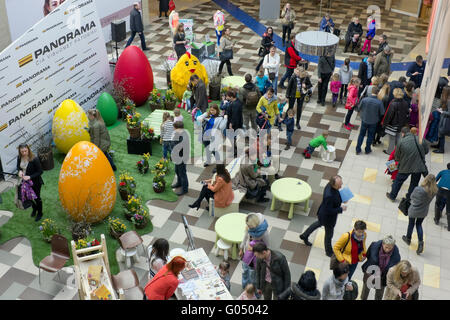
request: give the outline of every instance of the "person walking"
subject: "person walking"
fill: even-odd
[[[140,4],[136,1],[133,6],[133,8],[130,13],[130,24],[131,36],[128,41],[126,45],[126,47],[130,46],[133,41],[136,34],[137,33],[138,33],[141,41],[141,46],[143,51],[146,51],[150,49],[146,47],[145,38],[143,31],[143,26],[141,14],[139,10],[140,10]]]
[[[436,225],[439,225],[439,221],[441,217],[444,207],[446,207],[446,211],[448,224],[447,228],[450,232],[450,163],[447,163],[447,170],[440,171],[436,177],[436,182],[438,182],[438,192],[436,196],[434,221]]]
[[[362,61],[359,66],[358,74],[358,78],[361,80],[361,84],[359,86],[358,96],[361,96],[366,86],[370,85],[372,78],[374,74],[373,69],[374,71],[374,65],[375,57],[373,53],[370,53],[368,57],[363,58]]]
[[[97,109],[89,109],[88,112],[88,118],[89,122],[88,124],[89,128],[88,131],[90,136],[91,142],[95,144],[105,155],[109,162],[113,170],[116,171],[117,169],[108,151],[111,145],[110,136],[102,117],[100,113]]]
[[[268,27],[263,35],[263,37],[261,41],[261,45],[259,53],[262,58],[259,62],[256,67],[256,72],[258,72],[260,68],[264,61],[265,56],[270,53],[270,49],[275,43],[273,39],[273,29],[272,27]]]
[[[275,46],[271,46],[269,52],[264,58],[263,67],[265,70],[265,74],[271,82],[275,92],[275,95],[277,95],[279,69],[280,65],[280,57],[278,53],[276,53],[276,48]]]
[[[291,32],[294,27],[295,17],[295,12],[291,7],[290,3],[286,3],[284,7],[281,12],[282,24],[282,38],[283,48],[285,45],[285,39],[289,40],[291,37]],[[286,39],[286,35],[287,33],[287,37]]]
[[[38,157],[34,155],[30,148],[28,144],[23,144],[23,143],[19,145],[18,150],[17,164],[16,167],[18,171],[18,175],[21,180],[21,184],[26,183],[33,182],[31,187],[36,197],[35,199],[31,201],[32,210],[31,217],[35,217],[35,221],[39,221],[43,215],[43,207],[42,200],[40,196],[42,186],[44,182],[42,178],[43,171]],[[20,184],[17,188],[21,188]]]
[[[308,239],[312,232],[322,226],[325,226],[325,234],[324,243],[326,255],[331,258],[333,251],[331,243],[338,215],[347,209],[346,205],[342,204],[342,200],[339,191],[343,184],[341,176],[337,175],[330,178],[329,182],[326,186],[324,190],[322,203],[319,207],[317,217],[318,215],[318,220],[309,226],[299,237],[308,246],[312,246]]]
[[[227,120],[227,129],[231,129],[235,131],[243,128],[243,109],[242,102],[236,97],[236,93],[232,90],[228,90],[226,94],[226,99],[230,102],[226,110]]]
[[[231,35],[230,28],[226,28],[224,32],[224,35],[218,50],[220,59],[219,72],[217,72],[221,75],[224,64],[228,65],[227,66],[227,69],[229,76],[233,76],[231,65],[231,61],[230,61],[233,57],[233,51],[234,43],[231,38],[230,33]]]
[[[348,89],[348,97],[346,101],[345,108],[346,109],[348,110],[345,119],[344,124],[344,128],[350,131],[351,131],[354,126],[354,125],[350,123],[351,118],[354,111],[357,107],[359,99],[358,95],[358,91],[360,86],[361,81],[360,79],[356,77],[357,78],[353,77],[350,81]]]
[[[343,234],[333,247],[333,251],[336,257],[337,261],[343,263],[347,263],[349,266],[349,270],[348,279],[350,280],[352,276],[356,269],[358,262],[366,260],[366,243],[367,235],[365,231],[367,228],[365,221],[358,220],[354,223],[354,227],[352,231]]]
[[[317,103],[323,106],[325,105],[325,101],[328,88],[328,84],[332,74],[333,74],[335,67],[335,55],[331,56],[320,56],[318,63],[318,82],[319,80],[318,89],[318,98]]]
[[[348,85],[353,76],[353,70],[350,65],[350,60],[351,59],[347,58],[344,61],[344,63],[339,70],[339,75],[341,83],[341,86],[339,96],[339,102],[340,104],[344,104],[342,99],[347,97],[347,95]]]
[[[291,275],[286,257],[280,252],[268,249],[265,243],[258,243],[253,246],[253,251],[257,259],[256,262],[255,278],[256,282],[256,286],[258,294],[263,294],[265,300],[278,300],[278,296],[291,286]]]
[[[302,60],[297,49],[295,47],[294,42],[295,36],[291,36],[285,51],[285,63],[286,71],[282,78],[281,79],[279,85],[280,88],[285,89],[284,83],[286,79],[290,79],[294,71],[294,70],[297,66],[298,62]]]
[[[414,189],[419,183],[421,175],[428,173],[424,156],[428,153],[429,149],[428,143],[424,139],[421,145],[418,142],[418,137],[412,134],[408,128],[404,127],[401,131],[402,138],[399,143],[395,153],[395,160],[398,161],[398,173],[392,185],[391,192],[386,193],[387,198],[394,202],[401,187],[408,177],[411,176],[410,185],[406,196],[408,200]]]
[[[404,99],[404,93],[399,87],[394,90],[394,99],[390,103],[386,112],[383,120],[382,125],[385,129],[385,133],[389,136],[389,145],[387,151],[383,149],[383,152],[389,155],[394,149],[398,145],[400,137],[400,131],[403,127],[407,125],[409,120],[409,107],[408,103]]]
[[[395,266],[389,269],[386,278],[386,289],[383,300],[418,300],[419,298],[418,289],[421,283],[420,275],[416,267],[412,267],[410,262],[406,260],[402,260]]]
[[[419,54],[416,58],[415,62],[411,64],[406,72],[406,77],[410,77],[409,81],[413,81],[415,84],[415,88],[420,88],[420,87],[422,83],[424,72],[425,72],[426,62],[423,61],[423,57]]]
[[[174,41],[174,48],[177,55],[177,60],[179,60],[180,59],[182,55],[186,53],[186,50],[185,45],[189,42],[185,39],[184,24],[180,23],[177,28],[177,30],[174,36],[173,43]]]
[[[304,100],[307,92],[312,86],[309,78],[307,72],[302,69],[301,67],[297,67],[294,72],[294,74],[288,82],[288,86],[286,92],[286,97],[289,103],[289,109],[293,109],[296,101],[297,103],[296,126],[299,130],[301,129],[300,124],[300,117],[301,117]]]
[[[252,77],[250,74],[246,74],[244,78],[246,82],[240,90],[239,96],[242,100],[243,104],[243,124],[246,129],[251,128],[256,131],[257,130],[256,119],[256,114],[255,110],[261,96],[260,92],[258,88],[252,81]]]
[[[384,107],[382,102],[376,97],[379,91],[377,87],[372,88],[372,93],[370,97],[366,97],[362,99],[359,105],[358,110],[361,120],[361,126],[357,142],[356,149],[356,153],[357,155],[361,153],[361,147],[365,136],[367,135],[366,145],[365,150],[365,154],[372,153],[371,146],[374,139],[378,123],[382,118],[384,114]]]
[[[390,67],[392,62],[393,57],[393,53],[389,45],[386,45],[381,53],[377,54],[374,64],[374,74],[372,74],[376,76],[380,76],[384,73],[388,74],[388,76],[391,72],[391,71]]]
[[[408,225],[407,234],[402,236],[402,240],[409,246],[411,243],[412,232],[415,224],[418,238],[418,247],[416,251],[418,255],[422,253],[424,245],[423,236],[423,230],[422,225],[423,221],[428,214],[430,204],[432,200],[437,193],[438,192],[438,188],[436,184],[436,177],[432,174],[428,174],[420,185],[420,186],[415,187],[411,195],[411,202],[410,206],[408,210],[408,217],[409,221]]]
[[[386,286],[386,278],[388,271],[398,263],[401,259],[399,249],[395,244],[395,240],[390,234],[381,240],[372,242],[367,250],[366,261],[362,266],[362,271],[364,272],[363,281],[363,286],[361,294],[361,300],[367,300],[371,288],[375,289],[375,300],[382,300]]]

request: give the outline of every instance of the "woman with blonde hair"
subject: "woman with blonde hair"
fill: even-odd
[[[186,49],[185,46],[188,42],[185,38],[184,24],[180,22],[176,29],[176,32],[173,39],[174,47],[176,53],[178,61],[182,55],[186,53]]]
[[[417,269],[411,266],[410,262],[406,260],[402,260],[394,267],[390,268],[387,274],[386,279],[387,284],[385,294],[383,300],[418,300],[419,296],[418,293],[418,289],[421,283],[420,275]]]
[[[417,230],[418,240],[418,247],[416,252],[418,255],[423,252],[423,248],[424,244],[423,239],[423,233],[422,224],[424,220],[428,213],[430,204],[432,200],[438,192],[438,188],[436,182],[436,177],[432,174],[428,174],[420,185],[415,188],[414,189],[411,195],[411,203],[408,212],[409,223],[406,235],[402,236],[403,241],[410,246],[412,233],[415,225]]]
[[[97,146],[104,153],[111,165],[113,171],[116,171],[117,169],[111,157],[108,152],[111,144],[109,133],[107,129],[103,119],[100,113],[97,109],[90,109],[87,113],[89,122],[89,126],[88,131],[90,136],[91,142]]]
[[[390,85],[386,82],[381,88],[377,95],[377,99],[381,101],[382,101],[384,107],[385,113],[386,115],[386,111],[389,103],[389,97]],[[375,138],[373,142],[373,147],[377,144],[381,144],[381,138],[384,134],[384,131],[382,127],[382,123],[384,116],[378,123],[377,125],[376,134]],[[382,76],[378,78],[382,81]]]
[[[240,250],[239,254],[242,256],[249,245],[250,241],[258,240],[264,242],[268,246],[270,245],[269,241],[269,237],[268,224],[266,220],[263,215],[264,214],[258,213],[249,213],[246,218],[246,230],[244,238],[240,246]]]

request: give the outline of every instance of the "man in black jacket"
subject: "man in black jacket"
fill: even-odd
[[[328,88],[328,84],[331,76],[334,71],[335,67],[335,55],[331,56],[320,56],[318,63],[318,82],[319,80],[318,89],[318,99],[317,103],[321,103],[323,107],[325,104],[325,100]]]
[[[361,96],[361,95],[364,90],[366,86],[370,85],[372,77],[374,74],[374,66],[375,56],[373,53],[369,53],[369,57],[363,59],[359,66],[358,77],[361,81],[359,90],[358,95]]]
[[[185,129],[182,121],[178,121],[173,124],[174,128],[174,136],[173,140],[174,144],[171,154],[172,161],[175,165],[175,173],[177,177],[177,182],[170,187],[177,188],[181,187],[181,191],[175,192],[178,196],[188,193],[188,189],[189,185],[186,170],[186,164],[189,160],[190,150],[189,135]]]
[[[380,35],[378,39],[379,41],[379,46],[375,54],[375,55],[379,54],[379,53],[384,51],[384,49],[388,44],[387,40],[387,36],[384,34],[382,35]]]
[[[355,48],[360,40],[361,37],[363,33],[362,25],[359,22],[359,20],[356,16],[350,24],[349,24],[345,38],[346,43],[345,46],[344,53],[346,53],[350,44],[351,42],[352,44],[352,48],[351,52],[353,53]]]
[[[371,243],[367,251],[366,261],[362,266],[362,271],[364,272],[363,283],[363,288],[361,294],[361,300],[367,300],[371,288],[375,288],[375,300],[382,300],[385,288],[387,284],[385,279],[390,268],[396,265],[401,259],[398,247],[395,244],[395,240],[390,234],[382,240]]]
[[[342,178],[338,175],[331,178],[324,190],[323,200],[318,210],[318,220],[309,226],[305,232],[298,237],[308,246],[313,246],[308,240],[309,235],[323,225],[325,228],[325,234],[324,243],[326,255],[330,257],[333,253],[333,249],[331,243],[334,231],[334,227],[336,224],[338,214],[339,214],[346,210],[346,205],[343,205],[339,190],[342,186]]]
[[[208,108],[208,98],[205,84],[202,79],[199,78],[198,75],[195,74],[190,77],[190,81],[189,83],[191,90],[193,93],[190,99],[192,108],[196,107],[200,109],[203,114]]]
[[[237,98],[235,93],[233,90],[229,90],[226,94],[226,98],[229,102],[230,103],[227,108],[226,114],[228,119],[227,128],[228,129],[232,129],[236,131],[238,129],[242,129],[243,127],[242,102],[238,99]]]
[[[146,47],[145,39],[143,31],[143,25],[141,15],[139,11],[140,9],[140,4],[136,1],[133,8],[130,13],[130,24],[131,36],[128,41],[126,45],[127,48],[133,41],[136,34],[137,33],[139,34],[141,41],[142,50],[146,51],[150,49]]]
[[[389,103],[394,99],[393,92],[395,88],[400,88],[404,93],[404,89],[407,83],[406,78],[407,77],[401,76],[398,81],[396,80],[390,82],[389,84],[390,86],[389,97],[388,99]]]
[[[427,64],[423,61],[423,57],[419,54],[416,58],[416,62],[411,64],[408,68],[406,74],[406,76],[411,78],[409,80],[414,82],[416,88],[421,86],[426,65]]]
[[[276,300],[278,300],[278,296],[291,286],[291,275],[286,257],[280,252],[268,249],[264,243],[259,242],[253,246],[253,251],[256,258],[255,277],[257,293],[264,295],[264,300],[272,300],[272,296]]]

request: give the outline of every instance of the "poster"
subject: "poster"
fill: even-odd
[[[185,37],[185,39],[189,41],[186,45],[186,49],[190,54],[192,46],[191,45],[194,40],[193,23],[193,19],[179,19],[179,23],[183,23],[184,27]]]
[[[0,158],[5,172],[16,172],[17,145],[25,142],[31,145],[34,152],[41,135],[50,142],[53,115],[56,109],[64,99],[73,99],[85,110],[95,107],[97,98],[111,83],[111,75],[101,26],[93,0],[66,0],[61,5],[0,53],[0,116]]]
[[[11,40],[14,41],[22,35],[35,24],[51,12],[57,9],[60,5],[64,4],[67,0],[5,0],[6,8],[10,30]],[[115,20],[125,20],[127,33],[129,30],[129,14],[133,7],[133,3],[137,0],[94,0],[99,16],[105,42],[111,41],[111,22]]]

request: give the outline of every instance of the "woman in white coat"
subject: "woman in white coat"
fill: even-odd
[[[273,87],[275,91],[275,95],[277,95],[277,90],[278,76],[280,64],[280,57],[278,53],[276,53],[276,47],[271,45],[269,53],[264,57],[263,66],[264,70],[265,68],[265,74],[269,79],[272,83],[272,87]]]

